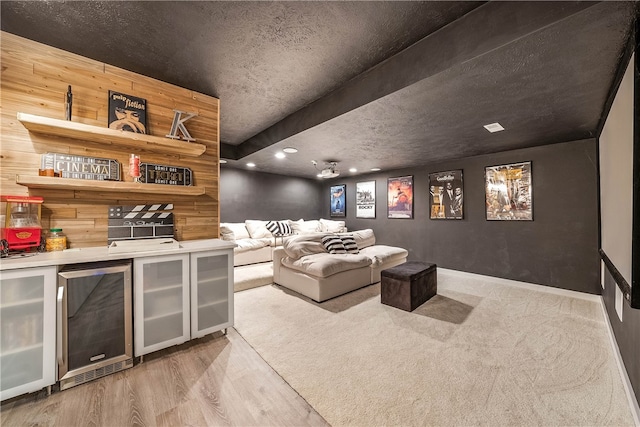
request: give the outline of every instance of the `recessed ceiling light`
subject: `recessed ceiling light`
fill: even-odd
[[[297,153],[298,151],[298,150],[292,147],[288,147],[283,149],[283,152],[291,154]]]
[[[286,157],[285,153],[281,152],[279,152],[275,154],[275,157],[279,159],[284,159]]]
[[[504,127],[497,122],[495,123],[493,123],[485,125],[484,124],[484,128],[488,130],[488,131],[492,133],[501,131],[505,130]]]
[[[224,159],[220,159],[219,163],[222,164],[226,164],[227,162],[228,161]]]
[[[257,164],[253,163],[249,162],[251,163],[247,163],[247,166],[251,168],[255,167],[256,165]]]
[[[369,170],[374,171],[379,171],[382,169],[378,168],[372,168]]]
[[[349,172],[353,173],[357,172],[357,169],[355,168],[351,168],[350,167]]]
[[[317,174],[318,179],[319,178],[322,178],[322,174]]]

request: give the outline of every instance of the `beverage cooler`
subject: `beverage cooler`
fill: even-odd
[[[132,323],[132,274],[131,261],[125,262],[106,262],[74,265],[61,269],[58,274],[57,303],[57,339],[58,379],[62,390],[133,366]]]

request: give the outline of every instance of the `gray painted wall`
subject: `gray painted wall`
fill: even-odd
[[[347,213],[346,222],[349,229],[373,228],[379,243],[406,247],[409,251],[409,259],[433,262],[441,267],[595,294],[599,294],[598,216],[597,194],[596,144],[594,139],[591,139],[505,152],[428,165],[423,167],[380,172],[372,175],[353,177],[346,176],[323,182],[323,217],[329,217],[329,185],[347,183]],[[532,160],[533,192],[533,221],[486,221],[485,216],[484,167]],[[429,207],[428,173],[462,169],[464,184],[464,220],[429,220]],[[386,187],[387,177],[414,175],[414,219],[388,219],[386,208]],[[355,182],[376,179],[376,219],[356,219],[355,214]]]
[[[321,212],[321,188],[317,181],[313,180],[230,168],[223,165],[221,169],[220,180],[220,206],[221,222],[243,222],[247,219],[278,220],[287,219],[297,220],[301,218],[308,219],[319,219]]]
[[[410,259],[434,262],[442,267],[596,294],[601,292],[599,277],[597,184],[596,177],[596,142],[592,139],[499,153],[413,168],[352,177],[345,175],[325,182],[221,167],[221,222],[240,222],[246,219],[298,219],[329,218],[329,186],[347,183],[347,226],[351,229],[374,228],[378,243],[403,246],[410,251]],[[484,209],[484,167],[528,160],[532,161],[534,222],[508,222],[486,221]],[[609,274],[603,296],[615,335],[637,398],[640,399],[640,310],[632,310],[625,304],[625,322],[619,322],[614,308],[615,286]],[[463,220],[430,220],[428,216],[428,173],[463,169],[465,203]],[[386,202],[386,178],[414,174],[414,219],[387,219]],[[355,219],[355,182],[376,180],[376,219]]]

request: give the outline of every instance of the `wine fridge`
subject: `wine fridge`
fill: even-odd
[[[119,261],[72,265],[61,269],[58,274],[57,305],[58,320],[57,325],[58,379],[62,390],[78,385],[133,366],[132,325],[132,270],[130,261]]]

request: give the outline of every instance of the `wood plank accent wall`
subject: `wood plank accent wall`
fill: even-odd
[[[163,203],[174,203],[174,215],[177,240],[217,238],[219,234],[219,103],[217,98],[188,90],[7,33],[1,31],[1,93],[0,190],[3,195],[31,195],[44,197],[42,228],[46,230],[53,227],[63,228],[71,248],[107,245],[107,218],[109,205],[121,205]],[[64,120],[64,100],[68,85],[72,86],[73,98],[72,121],[107,128],[108,118],[108,91],[113,90],[147,99],[147,134],[163,136],[169,133],[175,109],[199,114],[185,123],[195,141],[206,146],[205,153],[197,157],[166,154],[141,150],[137,152],[143,162],[191,168],[194,175],[194,185],[205,188],[205,195],[193,196],[91,191],[91,182],[87,180],[87,191],[72,190],[32,189],[16,184],[16,175],[38,175],[42,153],[53,152],[117,159],[121,164],[123,181],[131,181],[127,174],[130,150],[95,143],[73,142],[66,138],[30,133],[15,117],[20,112]]]

